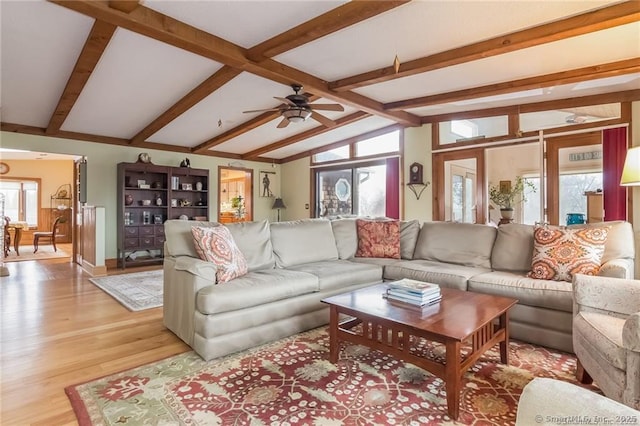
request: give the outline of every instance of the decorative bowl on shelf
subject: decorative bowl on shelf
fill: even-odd
[[[141,200],[141,205],[146,206],[150,206],[151,204],[151,200]]]

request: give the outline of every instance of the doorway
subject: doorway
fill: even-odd
[[[251,221],[253,220],[253,169],[235,167],[219,166],[218,171],[218,222],[223,223],[229,223]]]

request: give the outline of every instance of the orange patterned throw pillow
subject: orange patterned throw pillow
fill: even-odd
[[[238,277],[246,274],[248,270],[248,266],[244,256],[237,246],[228,228],[224,226],[208,227],[194,227],[191,228],[194,239],[195,247],[198,256],[203,260],[211,262],[217,266],[216,275],[216,279],[218,283],[226,282]]]
[[[594,227],[565,229],[546,227],[536,227],[534,231],[534,249],[532,261],[532,269],[527,276],[532,278],[559,281],[571,281],[574,274],[596,275],[600,269],[602,256],[604,252],[604,247],[610,227]]]
[[[393,258],[400,259],[400,227],[398,221],[377,221],[357,219],[356,222],[358,241],[358,247],[355,256],[360,257]]]

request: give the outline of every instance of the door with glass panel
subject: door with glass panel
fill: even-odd
[[[556,225],[566,225],[568,220],[586,220],[596,221],[603,219],[603,212],[601,203],[603,190],[603,174],[601,132],[591,132],[582,134],[547,139],[548,193],[547,203],[548,209],[548,223]],[[599,206],[589,205],[592,214],[588,215],[587,204],[589,198],[600,202]],[[597,197],[589,197],[590,193]]]
[[[438,220],[471,223],[484,223],[486,217],[484,199],[486,191],[484,187],[484,149],[469,149],[465,150],[434,154],[433,159],[434,191],[433,220]]]

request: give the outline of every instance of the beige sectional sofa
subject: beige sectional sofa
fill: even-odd
[[[165,223],[166,246],[164,265],[164,324],[206,360],[251,347],[328,323],[328,308],[320,302],[325,297],[388,280],[410,278],[433,282],[445,287],[514,297],[520,301],[510,312],[512,336],[518,339],[572,352],[571,322],[572,318],[572,287],[570,282],[543,281],[527,278],[533,247],[533,226],[512,224],[499,227],[441,222],[426,222],[422,226],[416,221],[401,222],[401,259],[355,258],[358,242],[355,218],[331,220],[317,219],[272,223],[266,221],[230,224],[226,225],[249,264],[249,274],[220,285],[215,285],[215,265],[198,259],[190,230],[192,226],[221,226],[217,223],[170,220]],[[633,278],[633,232],[629,223],[615,222],[607,240],[601,274],[621,278]]]

